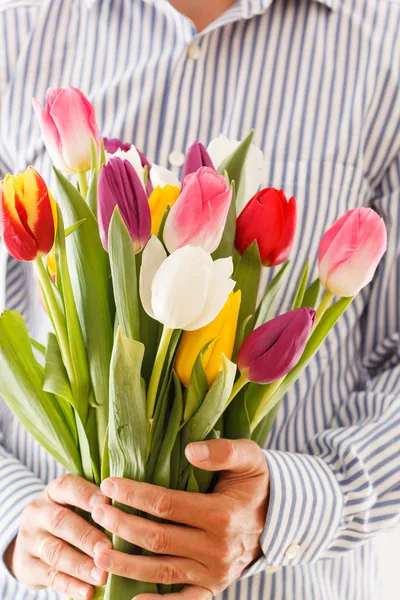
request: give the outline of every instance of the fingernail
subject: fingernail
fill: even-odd
[[[105,481],[101,483],[101,489],[103,493],[107,496],[113,498],[116,492],[116,488],[115,484],[111,481],[109,480],[105,480]]]
[[[98,542],[94,547],[94,554],[97,554],[105,551],[109,549],[111,547],[106,543],[108,542],[101,541],[103,542]]]
[[[90,588],[82,586],[81,586],[77,588],[77,592],[80,598],[87,598],[90,591]]]
[[[92,512],[92,516],[93,520],[101,524],[103,521],[105,517],[105,510],[102,508],[98,506],[94,508],[94,509]]]
[[[210,454],[209,449],[207,444],[203,442],[198,442],[200,443],[191,443],[190,446],[190,451],[195,459],[199,461],[205,461],[209,458]]]
[[[90,500],[89,502],[90,506],[94,507],[95,506],[101,504],[105,504],[106,500],[105,496],[104,495],[100,493],[96,493]]]
[[[91,572],[91,576],[96,583],[100,583],[102,580],[104,576],[104,571],[96,567],[94,568],[93,568]]]
[[[95,561],[97,566],[103,569],[109,569],[112,567],[113,563],[111,556],[107,554],[102,554],[95,556]]]

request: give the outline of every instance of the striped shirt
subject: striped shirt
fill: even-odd
[[[223,594],[224,599],[376,600],[380,597],[379,570],[374,548],[374,535],[399,523],[400,511],[400,0],[239,0],[201,33],[165,0],[0,0],[0,174],[22,170],[33,163],[51,185],[51,167],[32,113],[31,96],[43,101],[47,87],[79,86],[94,103],[102,134],[135,143],[152,160],[179,173],[182,154],[194,139],[207,143],[221,132],[233,139],[242,139],[254,127],[255,143],[264,151],[264,185],[281,188],[298,199],[298,230],[292,254],[292,275],[278,310],[290,308],[296,279],[309,255],[314,276],[319,240],[325,229],[351,207],[372,206],[384,216],[389,232],[389,248],[373,283],[358,296],[321,348],[313,362],[285,398],[269,440],[266,455],[271,473],[271,496],[262,545],[265,556]],[[0,486],[0,554],[15,535],[23,508],[61,469],[3,407],[1,411]],[[2,254],[3,296],[11,307],[21,307],[35,336],[43,334],[43,321],[28,267],[20,270]],[[0,600],[57,599],[53,591],[28,592],[0,565]]]

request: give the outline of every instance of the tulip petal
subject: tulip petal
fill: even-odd
[[[186,155],[186,159],[183,170],[182,181],[190,174],[196,172],[199,168],[204,167],[208,167],[214,169],[213,163],[204,145],[198,142],[194,142],[190,147]]]
[[[185,329],[191,331],[199,329],[212,321],[222,309],[226,302],[229,295],[233,290],[235,286],[235,282],[230,278],[233,272],[233,262],[231,257],[219,259],[213,263],[212,270],[206,302],[200,315],[189,324]]]
[[[171,253],[183,246],[189,240],[191,235],[198,227],[202,217],[202,201],[200,183],[196,178],[189,188],[184,188],[171,210],[165,224],[163,239],[168,251]],[[190,210],[188,210],[189,198],[190,193]]]
[[[160,267],[167,258],[167,254],[160,240],[155,236],[151,236],[151,237],[143,251],[142,258],[142,263],[140,273],[140,296],[143,307],[147,314],[153,318],[154,318],[154,314],[152,306],[152,287],[154,278]]]
[[[113,158],[119,158],[122,160],[127,160],[132,166],[137,174],[140,181],[144,188],[144,167],[143,169],[141,158],[137,150],[133,144],[128,151],[119,148],[111,155],[107,155],[107,162]]]
[[[213,271],[213,263],[209,254],[197,247],[185,246],[171,254],[163,263],[155,275],[152,287],[152,308],[156,318],[170,329],[187,329],[189,325],[203,313],[209,294],[209,285]]]
[[[32,102],[40,127],[45,145],[56,167],[61,170],[68,173],[72,173],[65,161],[62,154],[62,147],[60,137],[56,126],[51,115],[44,110],[39,102],[34,98]]]
[[[104,144],[104,148],[107,154],[113,154],[119,149],[120,149],[126,152],[130,150],[131,146],[131,144],[127,143],[125,143],[121,140],[117,138],[110,138],[104,137],[103,140]]]
[[[163,187],[155,187],[149,199],[149,204],[152,223],[152,233],[157,236],[168,205],[172,208],[180,194],[180,188],[175,186],[167,185]]]
[[[163,188],[167,185],[180,188],[180,183],[178,179],[172,172],[165,168],[154,164],[151,168],[151,182],[154,188]]]
[[[16,259],[30,261],[35,259],[37,255],[37,245],[35,239],[27,227],[24,226],[15,205],[15,193],[12,183],[7,178],[1,183],[0,191],[2,200],[1,205],[0,233],[10,254]]]
[[[282,235],[279,241],[279,245],[270,253],[269,264],[276,266],[286,261],[288,257],[293,244],[296,230],[297,214],[296,200],[293,196],[287,203],[284,199],[283,207],[284,211],[284,221]]]

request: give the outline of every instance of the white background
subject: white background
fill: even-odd
[[[400,591],[399,576],[400,564],[399,560],[400,554],[400,527],[397,530],[382,534],[377,539],[380,546],[380,553],[384,574],[384,589],[383,600],[399,600],[400,596]]]

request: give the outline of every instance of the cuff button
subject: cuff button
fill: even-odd
[[[296,558],[299,554],[301,550],[301,547],[297,544],[292,544],[286,549],[285,556],[288,560],[292,560]]]

